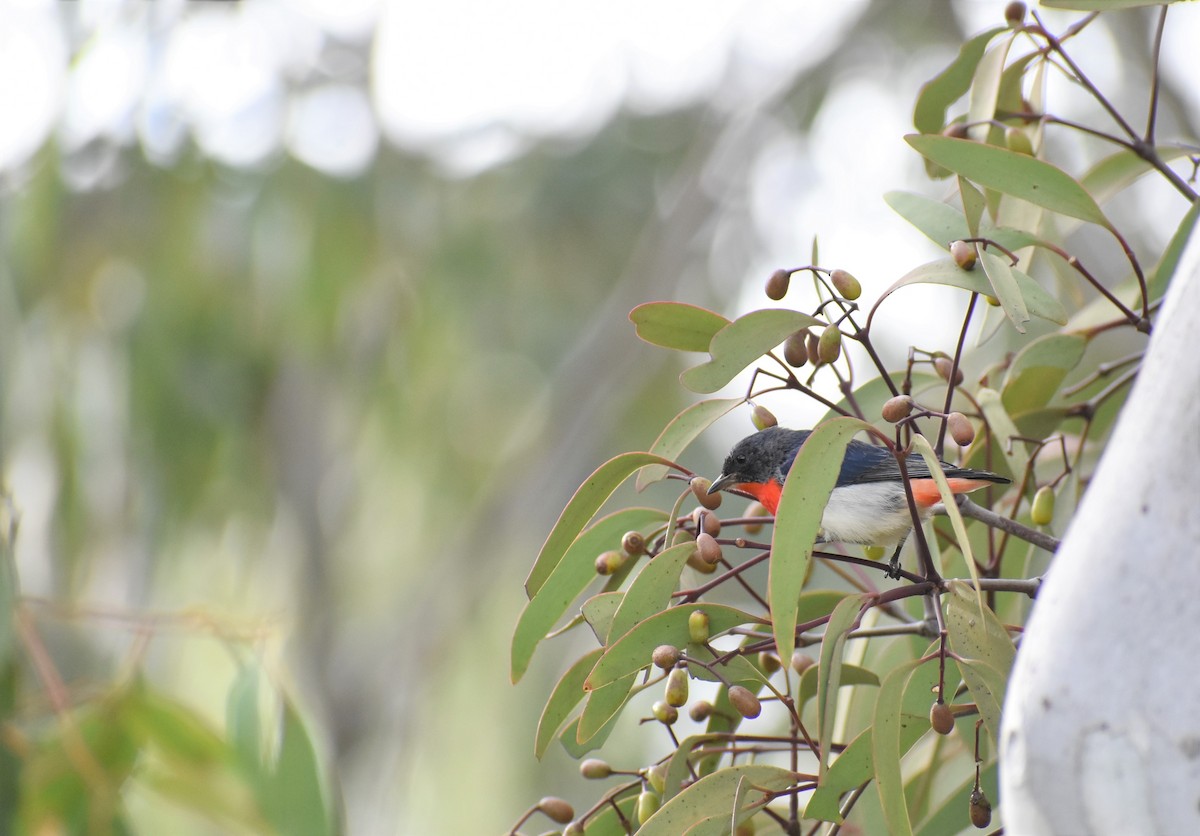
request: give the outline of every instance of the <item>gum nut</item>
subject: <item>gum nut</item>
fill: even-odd
[[[910,395],[897,395],[885,402],[881,410],[882,416],[889,423],[896,423],[911,414],[915,403]]]
[[[818,356],[823,363],[833,363],[840,357],[842,336],[839,329],[833,325],[828,325],[822,333],[818,342]]]
[[[1053,489],[1049,485],[1039,488],[1035,495],[1031,509],[1031,519],[1037,525],[1042,526],[1049,525],[1052,521],[1054,516],[1055,496]]]
[[[752,422],[756,429],[760,431],[772,427],[776,426],[778,422],[775,416],[766,408],[760,405],[755,405],[752,414]]]
[[[941,735],[949,735],[954,729],[954,718],[951,709],[943,702],[936,702],[931,706],[930,715],[930,724],[934,731]]]
[[[784,344],[784,358],[787,363],[794,368],[799,368],[805,365],[808,360],[806,341],[808,334],[807,330],[800,330],[789,336]]]
[[[562,824],[567,824],[571,822],[574,817],[574,811],[572,806],[563,799],[555,797],[543,797],[538,805],[538,809],[548,817],[557,823]]]
[[[655,666],[663,670],[670,670],[674,668],[682,658],[682,654],[679,648],[668,644],[664,644],[655,648],[652,654],[652,660]]]
[[[744,718],[753,719],[759,716],[761,712],[761,703],[756,695],[743,686],[736,685],[729,687],[728,696],[731,704]]]
[[[861,285],[857,279],[845,270],[836,269],[831,272],[830,277],[831,282],[844,299],[852,301],[857,300],[861,295]]]
[[[710,636],[710,620],[708,614],[702,610],[695,610],[688,616],[688,622],[689,638],[691,642],[698,643],[702,643],[707,642]]]
[[[975,438],[975,430],[969,419],[960,412],[951,412],[947,418],[947,427],[951,436],[957,445],[964,447],[969,446]]]
[[[784,298],[788,290],[790,282],[790,273],[782,269],[778,269],[771,274],[766,283],[765,292],[768,298],[774,301],[779,301]]]
[[[951,243],[949,250],[952,257],[955,262],[961,269],[969,271],[975,268],[977,261],[977,252],[974,245],[965,241],[957,240]]]
[[[721,545],[712,536],[707,533],[701,533],[697,538],[697,544],[699,555],[701,560],[711,565],[716,564],[721,561],[722,555]]]

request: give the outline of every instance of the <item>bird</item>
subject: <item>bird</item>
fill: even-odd
[[[899,578],[899,555],[913,523],[896,457],[887,448],[852,439],[847,446],[841,469],[822,516],[820,541],[883,546],[897,544],[887,575]],[[783,486],[798,452],[812,430],[794,430],[774,425],[738,441],[725,459],[720,473],[707,491],[735,490],[751,496],[776,515]],[[916,453],[907,455],[906,466],[913,499],[923,518],[927,518],[941,501],[939,490],[924,459]],[[959,467],[940,462],[951,491],[955,494],[971,492],[992,484],[1009,484],[1011,479],[989,471]]]

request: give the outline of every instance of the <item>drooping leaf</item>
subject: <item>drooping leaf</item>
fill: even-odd
[[[637,335],[647,343],[676,350],[702,352],[708,350],[710,342],[714,335],[730,322],[726,318],[710,310],[689,304],[676,302],[652,302],[637,305],[628,316],[635,326]]]
[[[872,755],[875,775],[885,820],[891,836],[911,836],[912,828],[906,802],[900,761],[904,751],[901,744],[903,728],[902,698],[913,673],[922,662],[917,659],[899,665],[889,672],[882,681],[873,716],[872,737]]]
[[[535,738],[535,755],[540,760],[575,706],[586,696],[583,687],[584,680],[603,652],[603,648],[596,648],[578,659],[563,675],[555,685],[540,717]]]
[[[917,267],[898,280],[882,294],[877,305],[896,290],[908,285],[929,283],[946,285],[987,295],[993,294],[992,285],[982,270],[967,271],[960,268],[950,259],[941,259]],[[1011,272],[1028,313],[1061,325],[1066,323],[1066,312],[1061,303],[1041,287],[1038,283],[1021,271],[1012,268]]]
[[[1025,200],[1054,212],[1098,224],[1107,228],[1112,227],[1091,195],[1072,177],[1057,167],[1033,157],[973,141],[939,136],[909,135],[905,139],[912,147],[928,159],[987,188]]]
[[[650,560],[630,585],[614,617],[606,644],[610,644],[627,633],[640,622],[662,611],[670,601],[670,595],[677,587],[681,570],[695,549],[694,542],[685,542],[667,549]]]
[[[819,740],[823,743],[819,765],[820,773],[823,777],[829,766],[829,743],[832,738],[842,672],[843,652],[847,634],[857,619],[867,597],[865,593],[846,597],[835,608],[827,624],[820,654],[817,687],[817,706],[819,722]],[[788,655],[780,658],[790,658],[790,651]]]
[[[924,196],[906,192],[895,191],[885,194],[885,200],[889,206],[940,247],[946,247],[953,241],[972,237],[965,217],[961,211],[953,206]],[[1033,234],[1020,230],[1003,227],[982,228],[980,234],[1011,250],[1017,250],[1037,243],[1039,239]]]
[[[675,606],[641,621],[609,647],[588,678],[585,688],[594,689],[651,665],[651,655],[655,647],[664,644],[672,644],[679,648],[689,643],[688,618],[693,611],[702,610],[708,614],[711,634],[715,636],[737,626],[764,623],[761,618],[725,605],[706,603],[696,603]]]
[[[583,617],[592,630],[598,642],[602,645],[606,643],[610,635],[613,618],[624,597],[625,593],[621,591],[603,592],[593,596],[583,603],[581,610]]]
[[[969,237],[980,237],[980,225],[986,205],[986,198],[966,179],[960,176],[957,179],[963,211],[963,216],[967,226]]]
[[[842,664],[837,685],[840,688],[858,685],[879,686],[879,677],[874,671],[856,665]],[[806,703],[817,695],[820,665],[808,668],[802,675],[796,701],[797,711],[803,710]]]
[[[745,401],[741,398],[703,400],[687,407],[670,422],[651,446],[649,452],[671,460],[677,460],[682,452],[705,430],[717,420]],[[641,491],[651,483],[665,478],[669,469],[663,466],[648,466],[639,472],[636,482],[637,490]]]
[[[242,765],[253,773],[258,771],[262,764],[262,728],[259,709],[259,671],[256,666],[247,664],[240,669],[231,686],[226,701],[226,727],[228,737]]]
[[[824,323],[807,314],[787,309],[763,309],[744,315],[723,328],[714,336],[709,347],[711,359],[707,362],[687,370],[679,376],[682,384],[691,391],[708,394],[717,391],[728,383],[748,366],[781,343],[793,333],[803,328],[823,327]]]
[[[278,756],[272,778],[262,791],[262,806],[267,817],[280,833],[303,833],[321,836],[337,832],[327,800],[315,747],[302,717],[290,700],[285,698],[283,704],[283,722]]]
[[[1019,433],[1015,424],[1003,405],[1000,394],[993,389],[982,387],[976,394],[976,398],[992,432],[999,443],[993,446],[993,454],[1002,456],[1007,464],[1010,473],[1019,474],[1023,473],[1029,461],[1029,454],[1025,445],[1015,440]],[[970,450],[980,447],[986,442],[980,435]]]
[[[996,27],[973,37],[962,46],[955,60],[940,73],[921,87],[915,104],[913,120],[915,128],[922,133],[939,133],[946,122],[946,112],[951,105],[968,92],[978,64],[992,39],[998,34],[1005,31],[1005,27]]]
[[[523,676],[538,645],[571,604],[596,577],[595,558],[605,550],[619,548],[621,536],[627,531],[643,529],[666,520],[667,515],[659,509],[633,508],[615,512],[600,519],[575,539],[523,609],[513,634],[511,649],[511,677],[514,684]]]
[[[983,249],[979,254],[979,262],[993,289],[993,295],[1000,301],[1001,306],[1012,325],[1019,333],[1026,333],[1025,323],[1030,320],[1030,314],[1016,279],[1015,273],[1007,258],[995,255],[989,251]]]
[[[648,453],[632,452],[616,456],[596,469],[573,495],[548,536],[526,580],[525,586],[528,597],[533,598],[579,534],[603,504],[626,478],[645,465],[673,465],[667,459]]]
[[[772,538],[772,552],[768,574],[768,598],[773,618],[773,631],[780,660],[789,660],[794,649],[799,599],[826,503],[836,481],[848,442],[858,432],[871,426],[855,418],[841,417],[819,425],[802,445],[783,488]]]
[[[747,764],[725,768],[702,778],[664,804],[638,831],[639,836],[678,836],[687,832],[688,828],[704,819],[714,816],[723,816],[727,824],[740,781],[744,778],[758,789],[780,792],[793,784],[793,773],[780,767],[761,764]],[[746,794],[748,803],[762,799],[761,791]]]
[[[1047,405],[1057,393],[1066,375],[1078,365],[1087,346],[1087,339],[1080,334],[1056,333],[1043,336],[1026,345],[1015,357],[1006,374],[1000,396],[1006,410],[1018,421],[1023,415],[1040,410]]]
[[[983,603],[971,585],[961,582],[951,582],[944,603],[946,626],[950,647],[959,658],[963,676],[979,708],[981,716],[995,741],[999,740],[999,710],[1003,703],[1004,689],[1015,655],[1012,639],[993,611]]]
[[[984,123],[975,125],[968,130],[977,139],[982,140],[986,138],[991,127],[989,121],[994,119],[1001,84],[1001,80],[1009,49],[1016,34],[1010,32],[1007,36],[999,38],[984,54],[977,64],[970,84],[967,123]]]
[[[631,696],[637,673],[631,673],[595,688],[589,689],[585,680],[586,702],[576,730],[576,743],[581,744],[589,744],[603,731],[610,727]]]

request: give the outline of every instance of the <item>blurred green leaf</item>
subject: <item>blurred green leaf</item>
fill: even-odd
[[[986,123],[996,117],[996,107],[1000,91],[1002,74],[1010,47],[1016,34],[1010,30],[985,52],[978,62],[970,83],[968,110],[966,119],[968,123]],[[968,129],[979,138],[984,138],[992,126],[984,124]],[[946,165],[945,167],[955,171],[953,166]]]
[[[1030,202],[1054,212],[1098,224],[1107,228],[1111,225],[1089,193],[1067,173],[1048,163],[1026,155],[971,141],[938,136],[908,135],[905,140],[923,156],[983,186]]]
[[[903,697],[913,673],[923,662],[917,659],[901,664],[891,670],[882,680],[874,711],[872,731],[872,752],[874,771],[884,815],[891,836],[911,836],[912,830],[906,803],[900,760],[906,750],[901,744],[905,723],[915,723],[914,719],[903,712]],[[927,717],[925,721],[922,731],[928,728]]]
[[[800,448],[783,488],[772,538],[772,556],[769,562],[768,583],[768,599],[773,619],[773,631],[779,656],[786,663],[794,651],[799,601],[826,503],[836,482],[847,444],[856,433],[871,426],[855,418],[841,417],[819,425]]]
[[[607,549],[620,549],[621,537],[628,530],[644,530],[647,526],[666,521],[667,515],[662,510],[647,508],[632,508],[615,512],[598,520],[574,540],[522,611],[513,634],[511,649],[511,679],[515,683],[523,676],[538,645],[571,604],[596,577],[595,558]]]
[[[595,470],[573,495],[548,536],[527,578],[525,586],[527,595],[532,599],[561,560],[569,547],[603,504],[623,481],[643,466],[654,464],[671,465],[669,461],[649,453],[631,452],[614,457]]]
[[[979,251],[979,262],[993,289],[993,294],[1000,302],[1003,310],[1011,323],[1018,332],[1026,333],[1025,323],[1030,320],[1030,314],[1017,283],[1014,271],[1007,257],[996,255],[986,249]]]
[[[718,419],[746,401],[742,398],[704,400],[687,407],[670,422],[651,446],[649,452],[671,460],[678,460],[679,455],[704,431]],[[641,491],[650,484],[666,477],[669,469],[663,466],[652,465],[644,468],[639,472],[636,482],[637,490]]]
[[[1081,185],[1102,205],[1134,182],[1141,176],[1154,170],[1150,163],[1130,150],[1123,149],[1093,164],[1080,179]],[[1186,156],[1186,150],[1177,146],[1158,146],[1155,151],[1161,159],[1167,162]]]
[[[612,620],[624,597],[625,592],[608,592],[595,595],[586,600],[581,607],[582,614],[600,643],[606,644],[611,634]]]
[[[1000,394],[994,390],[984,387],[976,393],[976,399],[980,406],[991,432],[998,443],[992,446],[993,454],[1002,456],[1007,465],[1010,473],[1019,474],[1024,472],[1029,460],[1029,454],[1025,445],[1015,440],[1019,433],[1011,418],[1004,407]],[[987,442],[980,434],[972,446],[972,452],[977,446],[981,447]]]
[[[555,685],[539,720],[536,733],[534,750],[536,757],[540,760],[557,734],[570,713],[584,697],[583,683],[603,652],[603,648],[596,648],[583,656],[571,665]]]
[[[892,293],[907,285],[929,283],[946,285],[986,295],[993,294],[993,287],[982,270],[966,271],[960,268],[951,259],[941,259],[915,268],[892,285],[880,296],[880,302]],[[1028,313],[1058,324],[1066,324],[1066,312],[1061,303],[1041,287],[1038,283],[1021,271],[1012,268],[1011,272]]]
[[[743,777],[762,790],[781,791],[793,783],[792,773],[788,770],[769,765],[751,764],[724,768],[702,778],[664,804],[638,831],[639,836],[678,836],[688,831],[689,827],[709,817],[721,816],[728,822],[739,783]],[[749,794],[748,802],[762,799],[761,791]]]
[[[946,626],[950,647],[960,659],[963,677],[980,709],[980,713],[994,740],[998,742],[1000,707],[1003,703],[1004,689],[1015,655],[1012,639],[993,611],[982,603],[976,591],[970,584],[958,581],[949,583],[949,593],[944,600]]]
[[[762,624],[763,619],[729,606],[711,603],[694,603],[675,606],[651,616],[640,622],[609,647],[588,678],[585,688],[596,689],[629,674],[634,673],[650,665],[652,652],[658,645],[667,644],[683,647],[689,644],[688,618],[695,610],[702,610],[709,615],[711,636],[716,636],[734,627],[749,624]]]
[[[822,322],[809,315],[788,309],[764,309],[749,313],[728,324],[714,336],[709,347],[711,359],[682,373],[680,379],[683,385],[691,391],[708,394],[719,390],[750,365],[784,341],[790,335],[803,328],[825,326]]]
[[[1002,403],[1009,414],[1017,421],[1023,415],[1040,410],[1047,405],[1057,393],[1066,375],[1078,365],[1089,341],[1080,334],[1054,333],[1043,336],[1026,345],[1013,360],[1005,377],[1001,392]]]
[[[259,669],[251,664],[245,664],[239,669],[226,698],[226,727],[229,740],[241,763],[252,775],[262,768],[262,731],[259,708]]]
[[[922,86],[916,101],[913,119],[914,127],[923,134],[939,133],[946,123],[946,110],[970,89],[976,68],[991,41],[997,34],[1006,31],[1006,27],[996,27],[973,37],[961,47],[955,60],[940,73]]]
[[[273,774],[260,790],[261,803],[265,814],[271,823],[282,833],[301,833],[319,836],[338,833],[328,802],[315,749],[304,720],[289,698],[283,699],[283,713],[280,746]]]
[[[971,790],[974,784],[973,772],[955,788],[951,790],[915,829],[915,836],[945,836],[945,834],[961,832]],[[980,783],[990,799],[994,801],[999,798],[998,777],[998,764],[994,760],[981,769]]]
[[[700,352],[707,351],[714,335],[730,323],[725,317],[704,308],[680,302],[652,302],[637,305],[628,316],[635,326],[637,335],[643,340],[654,345],[677,350]]]
[[[829,743],[833,737],[833,729],[837,711],[837,703],[842,674],[842,656],[847,634],[857,620],[868,596],[864,593],[845,597],[835,608],[826,626],[819,659],[817,689],[817,706],[819,722],[818,738],[823,744],[820,754],[819,773],[823,778],[829,766]],[[790,653],[782,658],[790,658]]]
[[[162,756],[181,761],[195,768],[211,767],[228,759],[230,752],[225,743],[196,712],[184,705],[161,694],[145,688],[137,688],[130,699],[126,701],[122,713],[122,721],[133,737],[155,745]]]

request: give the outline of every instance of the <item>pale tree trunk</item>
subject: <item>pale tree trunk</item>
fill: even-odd
[[[1200,834],[1200,405],[1200,236],[1194,234],[1174,277],[1137,380],[1097,470],[1042,587],[1021,644],[1007,692],[1001,734],[1001,799],[1007,835],[1035,834]]]

